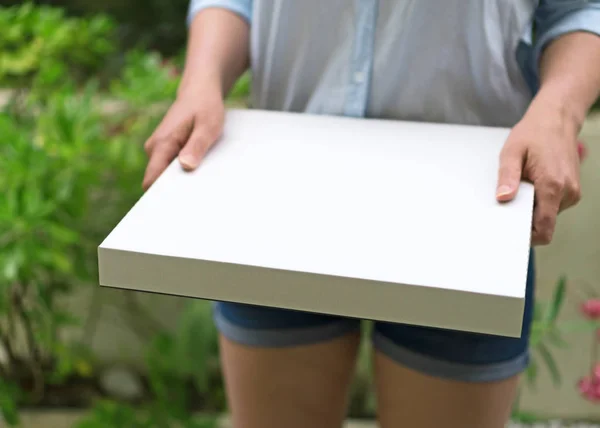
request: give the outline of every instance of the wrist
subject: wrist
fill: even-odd
[[[190,96],[195,96],[199,94],[217,96],[222,99],[224,99],[224,94],[222,80],[218,72],[212,72],[205,70],[201,72],[195,72],[192,70],[185,70],[182,77],[177,93],[177,98]]]
[[[577,137],[583,125],[585,118],[585,112],[580,109],[566,97],[561,95],[560,91],[555,90],[549,87],[541,89],[532,101],[526,113],[526,117],[533,116],[539,121],[548,123],[554,127],[559,127],[567,134],[575,138]]]
[[[586,115],[586,110],[580,106],[570,98],[567,91],[560,87],[553,85],[543,85],[539,92],[534,98],[528,110],[541,115],[547,120],[555,121],[555,124],[560,126],[567,132],[576,137],[579,133],[583,125]]]

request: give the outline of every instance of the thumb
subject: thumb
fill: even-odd
[[[500,163],[496,194],[496,199],[501,202],[513,200],[517,194],[522,175],[524,156],[523,152],[518,146],[511,146],[505,145],[500,156]]]

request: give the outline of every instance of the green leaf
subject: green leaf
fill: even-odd
[[[79,239],[77,232],[61,224],[52,222],[54,223],[47,223],[45,226],[50,237],[53,241],[57,241],[63,244],[71,244],[76,243]]]
[[[541,323],[537,322],[534,321],[531,327],[530,337],[529,342],[530,340],[530,347],[535,348],[538,344],[542,342],[545,332]]]
[[[55,326],[59,327],[72,326],[76,326],[80,324],[80,319],[72,313],[55,309],[52,313],[52,319]]]
[[[216,428],[218,425],[218,418],[214,416],[201,416],[194,418],[192,418],[184,424],[184,428]]]
[[[40,248],[38,252],[37,251],[38,262],[54,275],[60,274],[65,275],[73,274],[74,268],[71,258],[66,254],[61,246],[57,245],[57,248],[48,249],[46,248]]]
[[[146,421],[144,415],[140,415],[131,406],[107,400],[98,403],[90,414],[76,425],[76,428],[105,428],[109,427],[114,428],[154,428],[159,426],[150,423],[150,421]]]
[[[209,367],[211,360],[217,353],[217,337],[213,325],[211,317],[211,305],[204,301],[190,301],[181,316],[176,335],[177,355],[185,374],[192,376],[199,391],[207,392],[208,386],[208,377],[210,373],[206,370],[198,370],[198,367]]]
[[[232,101],[237,100],[243,99],[249,96],[251,88],[251,74],[248,72],[242,75],[236,82],[234,86],[229,95],[228,99]]]
[[[23,251],[22,247],[17,247],[8,253],[7,249],[4,250],[6,254],[3,258],[0,259],[3,277],[7,282],[16,281],[19,275],[19,272],[23,267],[25,260],[25,255]]]
[[[0,378],[0,424],[2,421],[2,417],[9,426],[17,426],[19,423],[18,401],[22,395],[22,391],[14,384]]]
[[[578,320],[576,321],[563,321],[560,325],[556,327],[562,334],[567,333],[585,332],[594,331],[600,329],[600,321],[588,320]]]
[[[522,424],[532,425],[542,420],[539,416],[535,414],[530,412],[519,411],[514,413],[511,417],[511,420]]]
[[[526,375],[526,379],[529,386],[534,389],[536,388],[536,384],[538,372],[538,367],[537,362],[536,360],[532,358],[529,364],[526,369],[525,373]]]
[[[537,350],[542,358],[545,364],[548,369],[551,376],[553,382],[556,387],[560,386],[561,382],[561,378],[559,370],[554,358],[549,350],[545,344],[542,343],[538,345]]]
[[[558,281],[558,282],[554,291],[553,297],[550,305],[547,309],[544,320],[545,324],[554,324],[561,310],[564,299],[566,287],[566,277],[561,276]]]
[[[548,333],[547,337],[549,342],[555,346],[561,349],[565,349],[569,348],[569,344],[563,339],[559,329],[555,328]]]
[[[53,383],[58,383],[63,382],[65,378],[75,373],[81,376],[88,376],[93,372],[92,359],[87,348],[74,344],[65,345],[64,343],[54,343],[52,353],[56,363],[53,372],[50,374],[49,381]]]

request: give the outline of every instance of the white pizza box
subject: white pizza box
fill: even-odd
[[[103,286],[221,301],[227,301],[515,337],[520,336],[524,307],[534,193],[532,184],[523,183],[514,202],[500,204],[495,198],[499,154],[509,129],[350,118],[252,110],[229,110],[222,138],[195,172],[186,174],[175,160],[99,247],[100,282]]]

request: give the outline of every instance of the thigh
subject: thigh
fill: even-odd
[[[353,372],[359,340],[359,322],[353,320],[286,310],[227,303],[220,303],[215,306],[215,320],[220,333],[221,356],[227,391],[228,400],[234,428],[303,428],[308,426],[318,428],[340,428],[346,411],[348,391]]]
[[[521,338],[511,338],[412,326],[376,322],[373,338],[376,350],[375,364],[380,416],[382,427],[410,426],[416,428],[427,428],[442,425],[449,428],[503,428],[509,416],[517,387],[519,374],[525,369],[529,361],[528,348],[530,324],[532,319],[535,272],[532,252],[530,259],[522,334]]]
[[[381,428],[396,428],[400,427],[423,428],[443,427],[448,428],[504,428],[509,418],[519,379],[516,375],[509,378],[490,382],[469,382],[431,376],[398,364],[388,356],[379,352],[375,356],[376,379],[378,399],[378,415]]]

